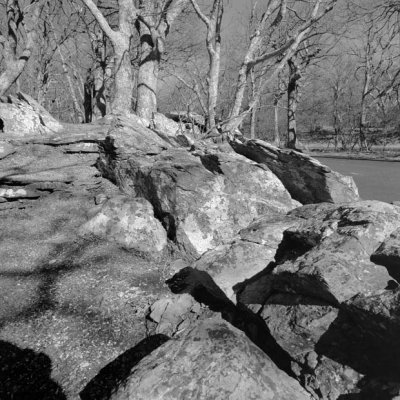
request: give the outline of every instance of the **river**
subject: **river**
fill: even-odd
[[[348,175],[352,176],[359,190],[360,198],[367,200],[379,200],[389,202],[396,201],[400,201],[400,162],[377,161],[367,160],[355,160],[341,159],[322,157],[316,157],[321,163],[344,175]]]

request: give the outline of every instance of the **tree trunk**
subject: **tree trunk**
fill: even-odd
[[[130,44],[130,40],[128,36],[120,35],[119,40],[114,45],[114,90],[115,96],[111,106],[113,113],[124,113],[132,111],[132,97],[134,85],[132,68],[130,58],[130,54],[129,50]]]
[[[92,113],[95,120],[103,117],[107,114],[107,101],[106,96],[107,92],[106,87],[107,70],[106,43],[105,35],[101,29],[96,29],[92,39],[94,43],[95,52],[96,56],[95,67],[93,74],[93,94]]]
[[[279,122],[279,100],[278,96],[275,96],[273,105],[274,107],[274,133],[273,144],[278,147],[280,146],[280,141]]]
[[[36,28],[43,5],[39,2],[32,6],[34,8],[29,18],[19,8],[18,2],[14,1],[10,1],[7,5],[8,33],[7,39],[0,34],[0,44],[3,48],[3,60],[5,68],[0,75],[0,97],[2,97],[9,88],[16,82],[23,71],[31,55],[35,45],[37,35]],[[22,51],[18,54],[17,49],[18,31],[21,24],[25,29],[26,37],[25,41],[22,45]]]
[[[216,119],[216,110],[218,98],[219,90],[219,84],[220,62],[220,45],[221,44],[217,43],[213,52],[209,54],[210,60],[210,66],[208,79],[209,83],[208,98],[208,127],[209,131],[213,134],[217,134]]]
[[[161,55],[157,43],[154,43],[153,38],[148,28],[144,23],[140,23],[140,39],[141,51],[138,75],[136,113],[141,117],[151,120],[153,116],[153,113],[157,111],[157,87],[160,59]]]
[[[288,62],[289,68],[288,96],[288,124],[286,146],[287,148],[296,149],[297,141],[297,128],[296,113],[298,104],[299,96],[299,86],[298,82],[301,76],[299,70],[298,66],[294,60],[290,59]]]

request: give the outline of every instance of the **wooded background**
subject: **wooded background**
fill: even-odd
[[[92,121],[110,113],[131,111],[150,121],[155,111],[166,113],[174,111],[199,114],[205,118],[204,134],[216,135],[220,132],[233,132],[238,128],[245,135],[295,147],[297,138],[309,134],[329,136],[336,148],[367,147],[377,135],[398,134],[399,128],[400,39],[399,30],[400,1],[391,0],[99,0],[0,0],[0,94],[5,102],[7,96],[19,91],[29,94],[61,121],[79,123]]]

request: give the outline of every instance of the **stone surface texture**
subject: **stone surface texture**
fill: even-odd
[[[395,338],[399,331],[398,286],[386,268],[371,261],[371,256],[388,235],[400,226],[399,207],[376,201],[363,201],[340,205],[328,204],[310,205],[299,208],[288,214],[304,221],[286,230],[275,257],[276,262],[242,286],[238,296],[238,304],[243,303],[262,318],[277,341],[301,366],[301,375],[308,376],[306,387],[322,399],[336,399],[349,393],[360,393],[360,399],[375,398],[371,391],[372,380],[384,377],[386,383],[398,380],[400,346]]]
[[[278,369],[272,361],[241,332],[223,320],[217,319],[210,319],[201,322],[196,326],[186,332],[183,336],[167,342],[139,362],[133,369],[126,382],[120,385],[111,396],[110,400],[134,399],[141,400],[211,399],[215,400],[272,399],[311,399],[299,383]]]
[[[371,256],[371,260],[377,264],[385,266],[388,270],[389,274],[396,280],[400,283],[400,229],[397,229],[387,238]]]
[[[267,167],[263,167],[233,152],[212,151],[207,153],[199,151],[191,153],[183,149],[171,148],[163,150],[152,145],[152,154],[146,147],[134,157],[123,144],[125,139],[120,144],[114,135],[113,143],[106,142],[100,158],[100,167],[104,174],[116,183],[123,190],[131,195],[145,198],[150,201],[154,208],[156,217],[162,222],[168,233],[168,237],[179,244],[182,249],[196,257],[208,250],[233,238],[239,230],[247,226],[252,220],[265,214],[285,213],[299,205],[290,196],[279,180]]]
[[[134,250],[148,254],[158,254],[167,248],[167,237],[166,232],[159,221],[154,218],[154,213],[153,208],[149,202],[142,198],[134,199],[121,195],[106,201],[96,215],[92,216],[80,229],[81,234],[85,234],[90,233],[108,240],[114,241],[125,249]]]
[[[283,232],[290,227],[295,225],[300,222],[299,218],[277,214],[272,216],[268,215],[259,218],[254,221],[247,227],[240,231],[237,238],[230,243],[217,246],[203,254],[199,259],[195,261],[192,265],[196,269],[208,272],[213,279],[231,300],[235,301],[235,286],[239,286],[244,281],[252,277],[263,270],[270,262],[274,261],[274,256],[283,236]]]
[[[22,138],[42,136],[48,136],[63,129],[63,125],[55,119],[41,106],[33,99],[29,96],[20,92],[17,97],[10,97],[11,102],[5,103],[0,103],[0,117],[3,121],[4,126],[3,131],[3,135],[0,131],[0,135],[15,138]]]
[[[327,202],[339,203],[359,200],[358,190],[354,182],[352,177],[342,175],[321,164],[320,162],[313,158],[297,151],[280,149],[272,145],[261,140],[250,140],[243,138],[238,138],[231,142],[232,147],[239,153],[261,164],[267,165],[271,170],[282,182],[293,198],[304,204]]]

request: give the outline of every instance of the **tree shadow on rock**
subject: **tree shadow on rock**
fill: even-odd
[[[198,302],[207,305],[212,311],[221,313],[222,318],[246,334],[248,338],[267,354],[276,365],[290,376],[295,377],[291,367],[292,358],[275,340],[262,318],[255,314],[245,306],[241,304],[235,305],[218,286],[207,272],[198,270],[191,267],[186,267],[181,270],[166,282],[172,292],[176,294],[188,293]]]
[[[99,372],[86,386],[81,392],[80,396],[82,400],[104,400],[109,399],[112,393],[130,376],[132,368],[140,362],[147,355],[170,339],[167,335],[157,334],[144,339],[134,347],[126,351],[104,367]]]
[[[22,349],[11,343],[0,340],[0,399],[5,400],[66,400],[66,397],[61,388],[56,382],[51,379],[51,361],[49,357],[43,353],[38,353],[30,349]]]
[[[377,335],[378,331],[369,331],[358,322],[353,316],[341,308],[336,319],[329,328],[320,338],[315,348],[318,354],[322,354],[331,359],[341,364],[346,365],[370,378],[382,378],[390,380],[398,381],[398,371],[400,371],[400,347],[396,338]]]

